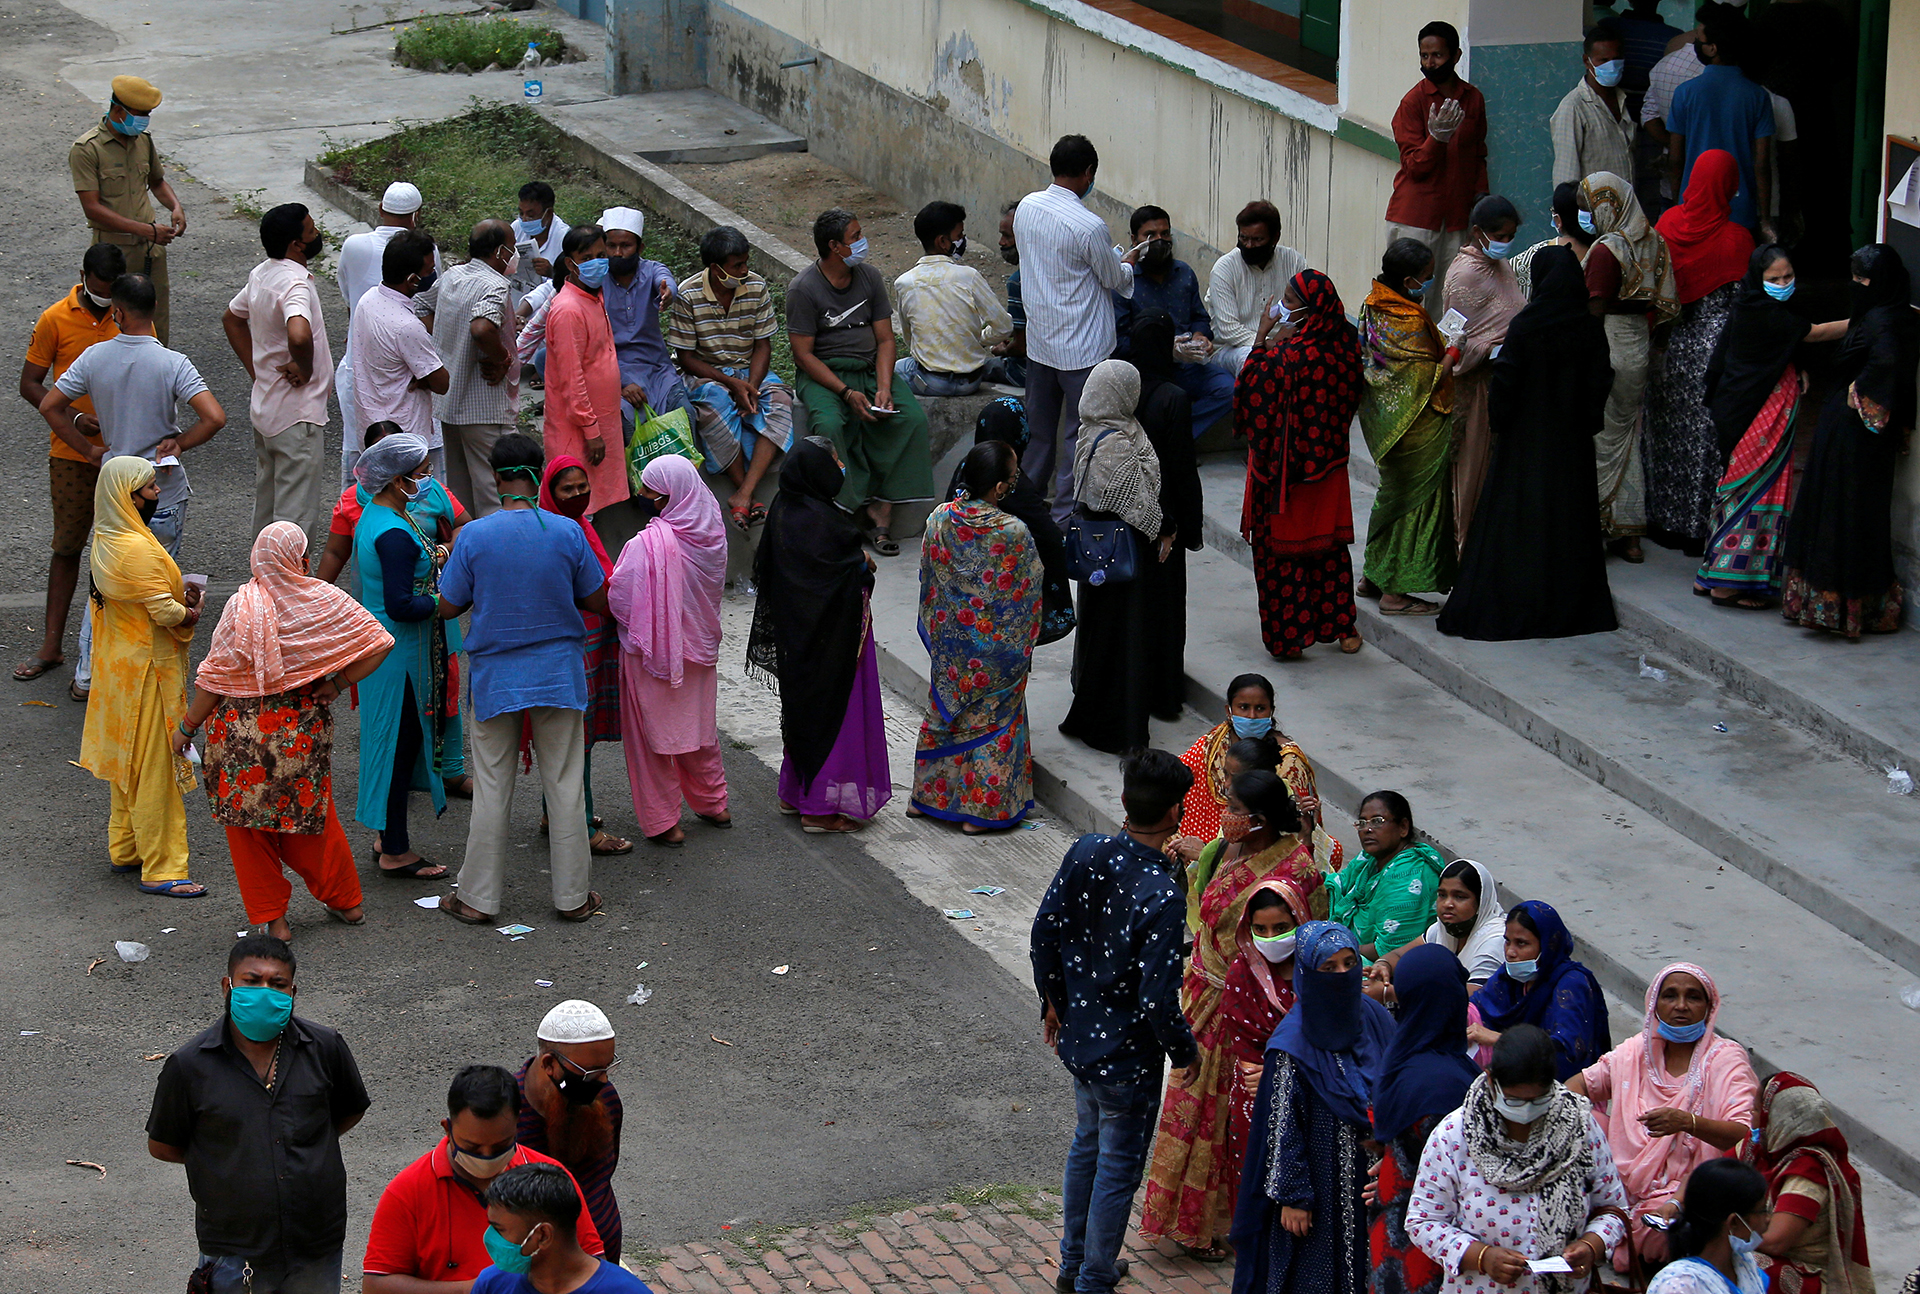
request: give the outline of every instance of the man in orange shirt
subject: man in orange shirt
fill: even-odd
[[[557,1161],[517,1143],[517,1120],[523,1096],[514,1074],[499,1066],[469,1065],[456,1074],[448,1094],[449,1117],[441,1123],[447,1135],[429,1152],[399,1172],[385,1188],[372,1219],[363,1271],[363,1294],[467,1294],[476,1276],[492,1263],[482,1238],[488,1226],[486,1195],[489,1185],[508,1169],[531,1163],[557,1165]],[[604,1246],[588,1212],[582,1208],[578,1226],[578,1242],[589,1255],[601,1255]]]
[[[1393,117],[1392,130],[1401,161],[1386,212],[1386,242],[1409,236],[1434,251],[1435,274],[1442,279],[1465,238],[1473,205],[1488,192],[1486,103],[1480,91],[1456,75],[1462,49],[1457,29],[1442,20],[1422,26],[1418,38],[1421,78],[1403,97]],[[1441,316],[1440,291],[1430,283],[1420,300],[1436,320]]]
[[[37,655],[15,667],[15,681],[31,681],[64,662],[62,644],[70,607],[77,585],[81,554],[92,528],[94,492],[104,448],[90,397],[74,400],[75,423],[96,451],[92,459],[50,432],[49,477],[54,522],[45,614],[45,635]],[[126,271],[123,248],[111,243],[96,243],[84,253],[82,282],[42,313],[34,328],[21,373],[19,393],[37,411],[49,388],[88,347],[119,335],[111,313],[111,284]]]

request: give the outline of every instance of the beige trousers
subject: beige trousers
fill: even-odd
[[[311,537],[326,518],[322,488],[325,424],[301,422],[271,437],[254,432],[256,456],[256,484],[252,531],[256,535],[274,521],[292,521]]]
[[[465,861],[458,875],[459,899],[482,913],[499,914],[502,904],[502,883],[509,842],[512,797],[523,714],[531,716],[532,744],[548,807],[551,886],[554,908],[564,911],[578,908],[589,900],[592,862],[587,835],[584,789],[585,744],[584,715],[579,710],[550,707],[535,707],[469,723],[467,767],[475,782]]]

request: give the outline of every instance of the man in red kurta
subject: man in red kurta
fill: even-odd
[[[1401,100],[1391,125],[1401,160],[1386,213],[1387,241],[1408,236],[1433,249],[1437,267],[1450,266],[1462,243],[1474,203],[1488,191],[1485,102],[1481,92],[1455,75],[1461,51],[1458,31],[1450,23],[1434,21],[1420,29],[1419,46],[1422,78]],[[1430,287],[1423,299],[1430,315],[1437,319],[1441,312],[1440,292]]]

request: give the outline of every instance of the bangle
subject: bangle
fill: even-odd
[[[1475,1260],[1476,1271],[1481,1274],[1486,1274],[1485,1269],[1485,1259],[1490,1246],[1484,1243],[1482,1243]]]
[[[189,728],[183,719],[176,721],[176,727],[180,734],[189,738],[196,734],[198,728]]]
[[[1692,1120],[1689,1130],[1690,1135],[1697,1135],[1698,1119],[1697,1113],[1692,1113],[1690,1116]]]

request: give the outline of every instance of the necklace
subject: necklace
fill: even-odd
[[[284,1040],[284,1032],[281,1038],[277,1039],[267,1075],[264,1084],[267,1090],[272,1091],[277,1077],[277,1068]]]

